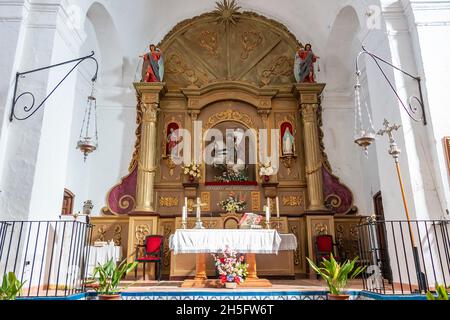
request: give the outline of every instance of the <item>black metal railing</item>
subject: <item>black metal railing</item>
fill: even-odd
[[[25,282],[21,297],[52,297],[69,296],[81,292],[85,292],[85,280],[87,276],[87,269],[89,253],[89,245],[92,235],[92,226],[87,223],[75,221],[2,221],[0,225],[0,280],[5,273],[13,272],[19,280]]]
[[[363,275],[363,282],[364,290],[385,294],[405,294],[424,293],[429,290],[433,290],[436,284],[450,285],[450,225],[448,220],[437,220],[433,221],[370,221],[358,226],[360,263],[368,268]]]

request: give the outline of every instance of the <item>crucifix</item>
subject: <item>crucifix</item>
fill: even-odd
[[[389,153],[394,159],[402,196],[402,199],[406,216],[409,229],[410,238],[413,250],[413,255],[415,264],[419,287],[419,291],[426,291],[427,289],[425,274],[421,270],[418,249],[415,240],[408,206],[402,177],[400,168],[399,157],[401,151],[397,144],[393,134],[394,131],[398,131],[402,126],[395,124],[391,126],[388,120],[385,119],[383,124],[385,129],[380,130],[377,134],[381,136],[387,135],[389,139],[390,146]]]
[[[193,228],[196,229],[205,229],[202,222],[201,217],[201,209],[202,207],[206,207],[208,205],[205,203],[201,203],[201,202],[200,198],[197,198],[197,203],[192,206],[195,208],[196,208],[196,218],[197,218],[195,227]]]

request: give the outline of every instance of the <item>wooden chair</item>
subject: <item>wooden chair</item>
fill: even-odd
[[[331,254],[333,254],[334,259],[338,261],[341,259],[337,256],[336,256],[334,248],[336,245],[333,241],[333,237],[330,235],[317,235],[315,238],[314,244],[315,256],[316,264],[318,265],[322,262],[323,258],[328,259],[330,258]]]
[[[145,281],[146,265],[148,264],[155,263],[155,268],[156,274],[155,276],[158,281],[161,281],[162,266],[163,252],[163,236],[155,235],[150,235],[145,238],[145,245],[138,245],[136,249],[136,256],[135,261],[139,263],[143,263],[143,277]],[[137,279],[137,267],[135,270],[135,279]],[[144,256],[140,253],[144,251]],[[140,251],[140,247],[141,248],[145,249]]]

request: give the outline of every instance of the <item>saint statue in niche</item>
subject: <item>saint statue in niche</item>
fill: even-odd
[[[282,155],[285,156],[293,156],[295,153],[295,139],[293,135],[293,128],[291,123],[287,122],[286,122],[284,123],[283,123],[281,128],[282,134]]]
[[[297,83],[315,83],[315,76],[314,65],[320,57],[314,55],[311,44],[306,44],[304,48],[299,49],[295,56],[294,73]]]
[[[177,123],[170,123],[167,128],[166,149],[166,155],[172,157],[172,158],[177,157],[179,156],[178,143],[180,142],[180,138],[177,131],[179,127]]]
[[[164,75],[164,58],[161,50],[152,44],[150,47],[150,52],[149,52],[139,57],[144,59],[142,73],[142,82],[162,82]]]

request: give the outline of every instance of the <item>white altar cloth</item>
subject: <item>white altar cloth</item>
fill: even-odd
[[[180,229],[175,232],[175,234],[170,237],[169,242],[170,249],[176,254],[215,253],[222,251],[227,246],[241,253],[268,254],[278,254],[281,248],[284,250],[296,250],[297,246],[297,241],[294,235],[281,235],[275,230],[244,230],[200,229],[192,229],[184,230]],[[287,242],[282,245],[284,237]]]
[[[106,264],[109,260],[113,259],[116,262],[120,262],[122,258],[122,247],[118,246],[105,245],[101,247],[91,246],[89,248],[89,254],[88,275],[91,276],[93,272],[95,267]]]

